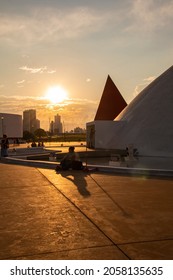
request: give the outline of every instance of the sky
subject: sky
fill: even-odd
[[[6,113],[23,114],[24,110],[37,109],[37,118],[41,120],[41,128],[48,129],[50,120],[53,120],[54,115],[59,114],[66,130],[70,130],[76,127],[85,128],[87,122],[93,121],[101,98],[107,77],[110,76],[128,104],[147,85],[172,65],[173,51],[173,0],[92,0],[0,0],[0,113]],[[50,96],[45,97],[50,87],[55,89],[60,86],[67,94],[64,100],[52,102]],[[61,95],[62,91],[54,91],[54,95]]]

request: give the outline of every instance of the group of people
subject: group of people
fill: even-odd
[[[3,134],[3,137],[1,141],[1,157],[7,157],[8,155],[9,142],[6,134]]]
[[[44,143],[42,142],[38,142],[38,146],[37,144],[34,140],[31,144],[31,147],[44,147]]]

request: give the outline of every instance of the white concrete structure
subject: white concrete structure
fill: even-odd
[[[91,148],[106,149],[112,148],[112,145],[110,145],[110,139],[114,134],[117,128],[123,124],[121,122],[111,121],[107,121],[109,120],[105,121],[94,121],[87,123],[87,146]]]
[[[172,66],[148,86],[120,113],[114,121],[95,121],[87,124],[87,144],[90,140],[90,134],[91,126],[94,132],[93,143],[95,148],[110,149],[124,149],[131,144],[138,149],[140,155],[153,156],[173,156],[173,66]]]
[[[22,117],[21,115],[13,114],[4,113],[0,113],[0,136],[1,138],[3,134],[6,134],[8,138],[22,138],[23,136],[23,126]]]

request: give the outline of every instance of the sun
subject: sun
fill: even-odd
[[[67,91],[62,87],[60,86],[55,86],[48,88],[48,89],[45,95],[45,99],[49,100],[52,104],[55,104],[60,103],[66,100],[68,97]]]

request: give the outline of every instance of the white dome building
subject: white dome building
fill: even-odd
[[[140,155],[149,156],[173,156],[173,66],[172,66],[155,80],[136,96],[132,102],[118,115],[114,121],[98,121],[92,122],[95,127],[95,148],[112,149],[124,149],[131,144],[138,149]]]

